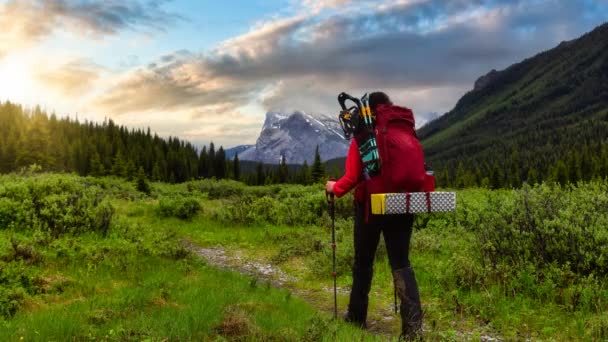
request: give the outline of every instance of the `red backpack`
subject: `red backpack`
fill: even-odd
[[[424,162],[424,154],[415,132],[415,123],[412,111],[408,108],[390,105],[379,105],[376,110],[376,127],[375,134],[381,162],[380,174],[366,181],[367,195],[377,193],[414,192],[424,191],[426,174]]]

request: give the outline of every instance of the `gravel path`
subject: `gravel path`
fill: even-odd
[[[262,280],[268,281],[276,287],[285,287],[287,282],[292,282],[296,279],[287,275],[277,267],[269,264],[247,261],[237,253],[233,256],[229,256],[222,247],[217,247],[203,248],[185,240],[181,242],[194,253],[200,257],[206,260],[207,264],[220,268],[233,270],[253,277]]]
[[[191,242],[186,240],[182,240],[183,244],[194,253],[205,260],[209,265],[223,269],[227,269],[251,276],[258,280],[267,281],[275,287],[289,289],[292,293],[321,310],[329,313],[333,313],[333,301],[330,303],[319,303],[318,296],[315,296],[314,291],[308,291],[292,286],[297,279],[288,275],[277,266],[271,264],[254,262],[246,260],[238,250],[232,255],[228,255],[222,247],[218,246],[205,248],[198,246]],[[396,316],[394,313],[393,303],[377,315],[376,320],[368,316],[368,331],[378,335],[389,337],[393,337]],[[483,334],[478,339],[484,342],[498,342],[503,339]],[[473,336],[464,332],[457,332],[458,339],[465,340],[471,340]],[[350,289],[338,287],[337,290],[338,294],[347,295]],[[323,287],[322,290],[333,294],[333,287]],[[427,330],[426,325],[422,330]]]
[[[262,281],[266,281],[270,283],[275,287],[288,289],[295,295],[321,310],[333,314],[333,301],[319,302],[318,298],[318,294],[315,295],[314,291],[297,288],[293,285],[297,279],[288,275],[275,265],[249,261],[245,259],[239,251],[230,254],[226,253],[225,249],[219,246],[204,248],[184,239],[182,243],[190,250],[197,255],[205,260],[207,264],[218,268],[236,271],[242,274],[248,275]],[[368,330],[374,334],[381,335],[388,337],[394,334],[393,320],[396,318],[391,310],[383,310],[384,312],[380,314],[380,319],[375,320],[368,316]],[[348,295],[350,290],[347,288],[338,287],[337,292],[341,295]],[[323,287],[322,291],[333,294],[333,287]],[[340,308],[338,315],[342,315]]]

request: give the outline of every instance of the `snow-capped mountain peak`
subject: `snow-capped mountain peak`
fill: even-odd
[[[277,164],[283,154],[289,164],[301,164],[305,161],[313,163],[315,149],[318,145],[322,160],[327,160],[345,156],[348,149],[349,142],[341,135],[342,131],[336,119],[320,114],[312,115],[302,111],[296,111],[290,114],[273,111],[267,113],[260,135],[255,145],[238,155],[243,160],[252,160]]]

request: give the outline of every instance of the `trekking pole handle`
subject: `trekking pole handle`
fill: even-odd
[[[333,203],[334,201],[334,193],[332,192],[328,192],[327,189],[325,190],[326,198],[328,203]],[[327,180],[330,181],[335,181],[337,180],[333,177],[331,177]]]

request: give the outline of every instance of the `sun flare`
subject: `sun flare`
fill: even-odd
[[[14,102],[23,103],[36,98],[34,87],[35,86],[29,66],[24,56],[10,55],[0,61],[0,99],[5,100],[9,100]]]

